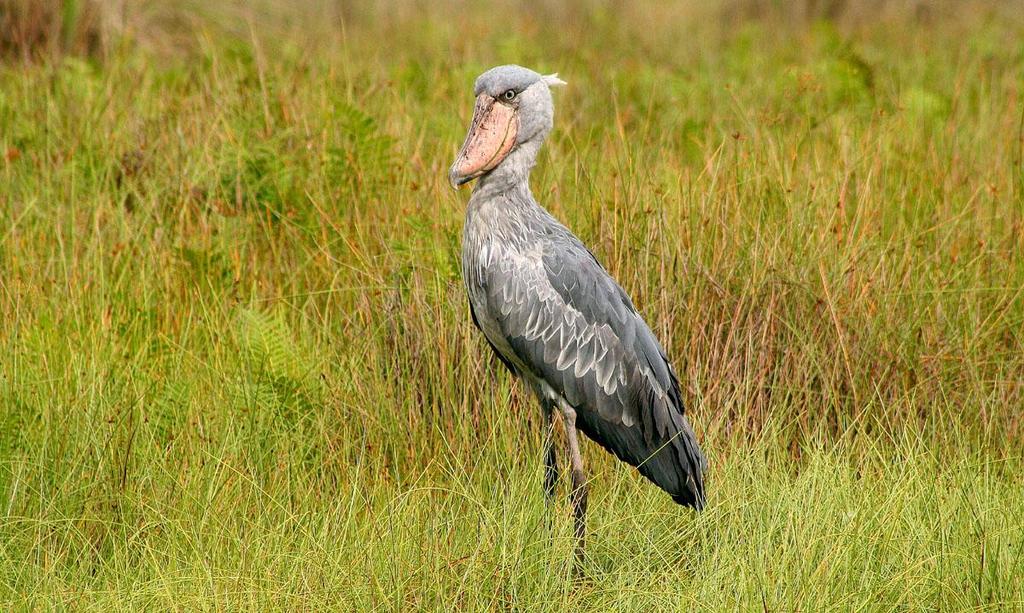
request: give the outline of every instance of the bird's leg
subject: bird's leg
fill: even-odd
[[[559,474],[556,455],[554,425],[555,427],[554,414],[554,407],[552,403],[542,400],[541,404],[545,414],[546,424],[546,428],[544,444],[544,460],[545,464],[544,489],[548,503],[553,503]]]
[[[588,491],[575,423],[576,411],[564,403],[562,408],[571,464],[572,490],[570,497],[574,512],[577,562],[583,559],[586,530],[586,519]]]

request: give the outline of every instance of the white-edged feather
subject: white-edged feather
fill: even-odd
[[[565,86],[566,82],[558,78],[558,73],[554,73],[552,74],[543,76],[543,80],[549,87],[558,86]]]

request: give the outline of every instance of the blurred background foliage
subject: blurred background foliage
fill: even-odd
[[[48,351],[24,352],[44,320],[77,345],[63,357],[71,363],[100,341],[113,353],[132,347],[140,368],[161,374],[171,362],[227,360],[213,371],[253,367],[305,399],[370,387],[381,403],[409,412],[401,428],[422,418],[451,430],[455,415],[481,417],[480,371],[496,372],[467,323],[458,272],[461,205],[440,180],[463,129],[472,77],[494,63],[512,61],[563,74],[571,84],[558,98],[559,124],[533,184],[540,200],[580,232],[635,297],[669,347],[704,431],[742,439],[780,428],[787,441],[831,440],[853,432],[891,436],[910,425],[923,436],[945,441],[951,430],[1000,449],[1019,440],[1022,395],[1021,302],[1021,9],[1015,2],[775,1],[729,0],[709,5],[600,1],[481,4],[456,2],[199,2],[6,0],[1,4],[3,203],[11,223],[3,245],[7,298],[7,347],[38,367]],[[183,397],[173,381],[137,393],[174,399],[175,411],[203,413],[197,391]],[[258,352],[252,338],[282,339],[286,334],[307,335],[305,343]],[[24,405],[23,369],[8,380],[7,391]],[[440,442],[427,435],[415,443],[433,450],[406,456],[426,462]],[[221,354],[221,330],[241,327],[223,342],[249,349]],[[286,355],[299,365],[281,370]]]

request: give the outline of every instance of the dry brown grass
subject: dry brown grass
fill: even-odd
[[[111,41],[122,4],[116,0],[0,0],[0,57],[16,58],[26,62],[35,60],[50,59],[66,54],[89,56],[99,56],[106,52]]]

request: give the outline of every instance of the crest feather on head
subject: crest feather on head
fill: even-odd
[[[562,80],[558,77],[558,73],[552,73],[554,74],[544,75],[541,79],[550,87],[561,86],[565,86],[566,82]]]

